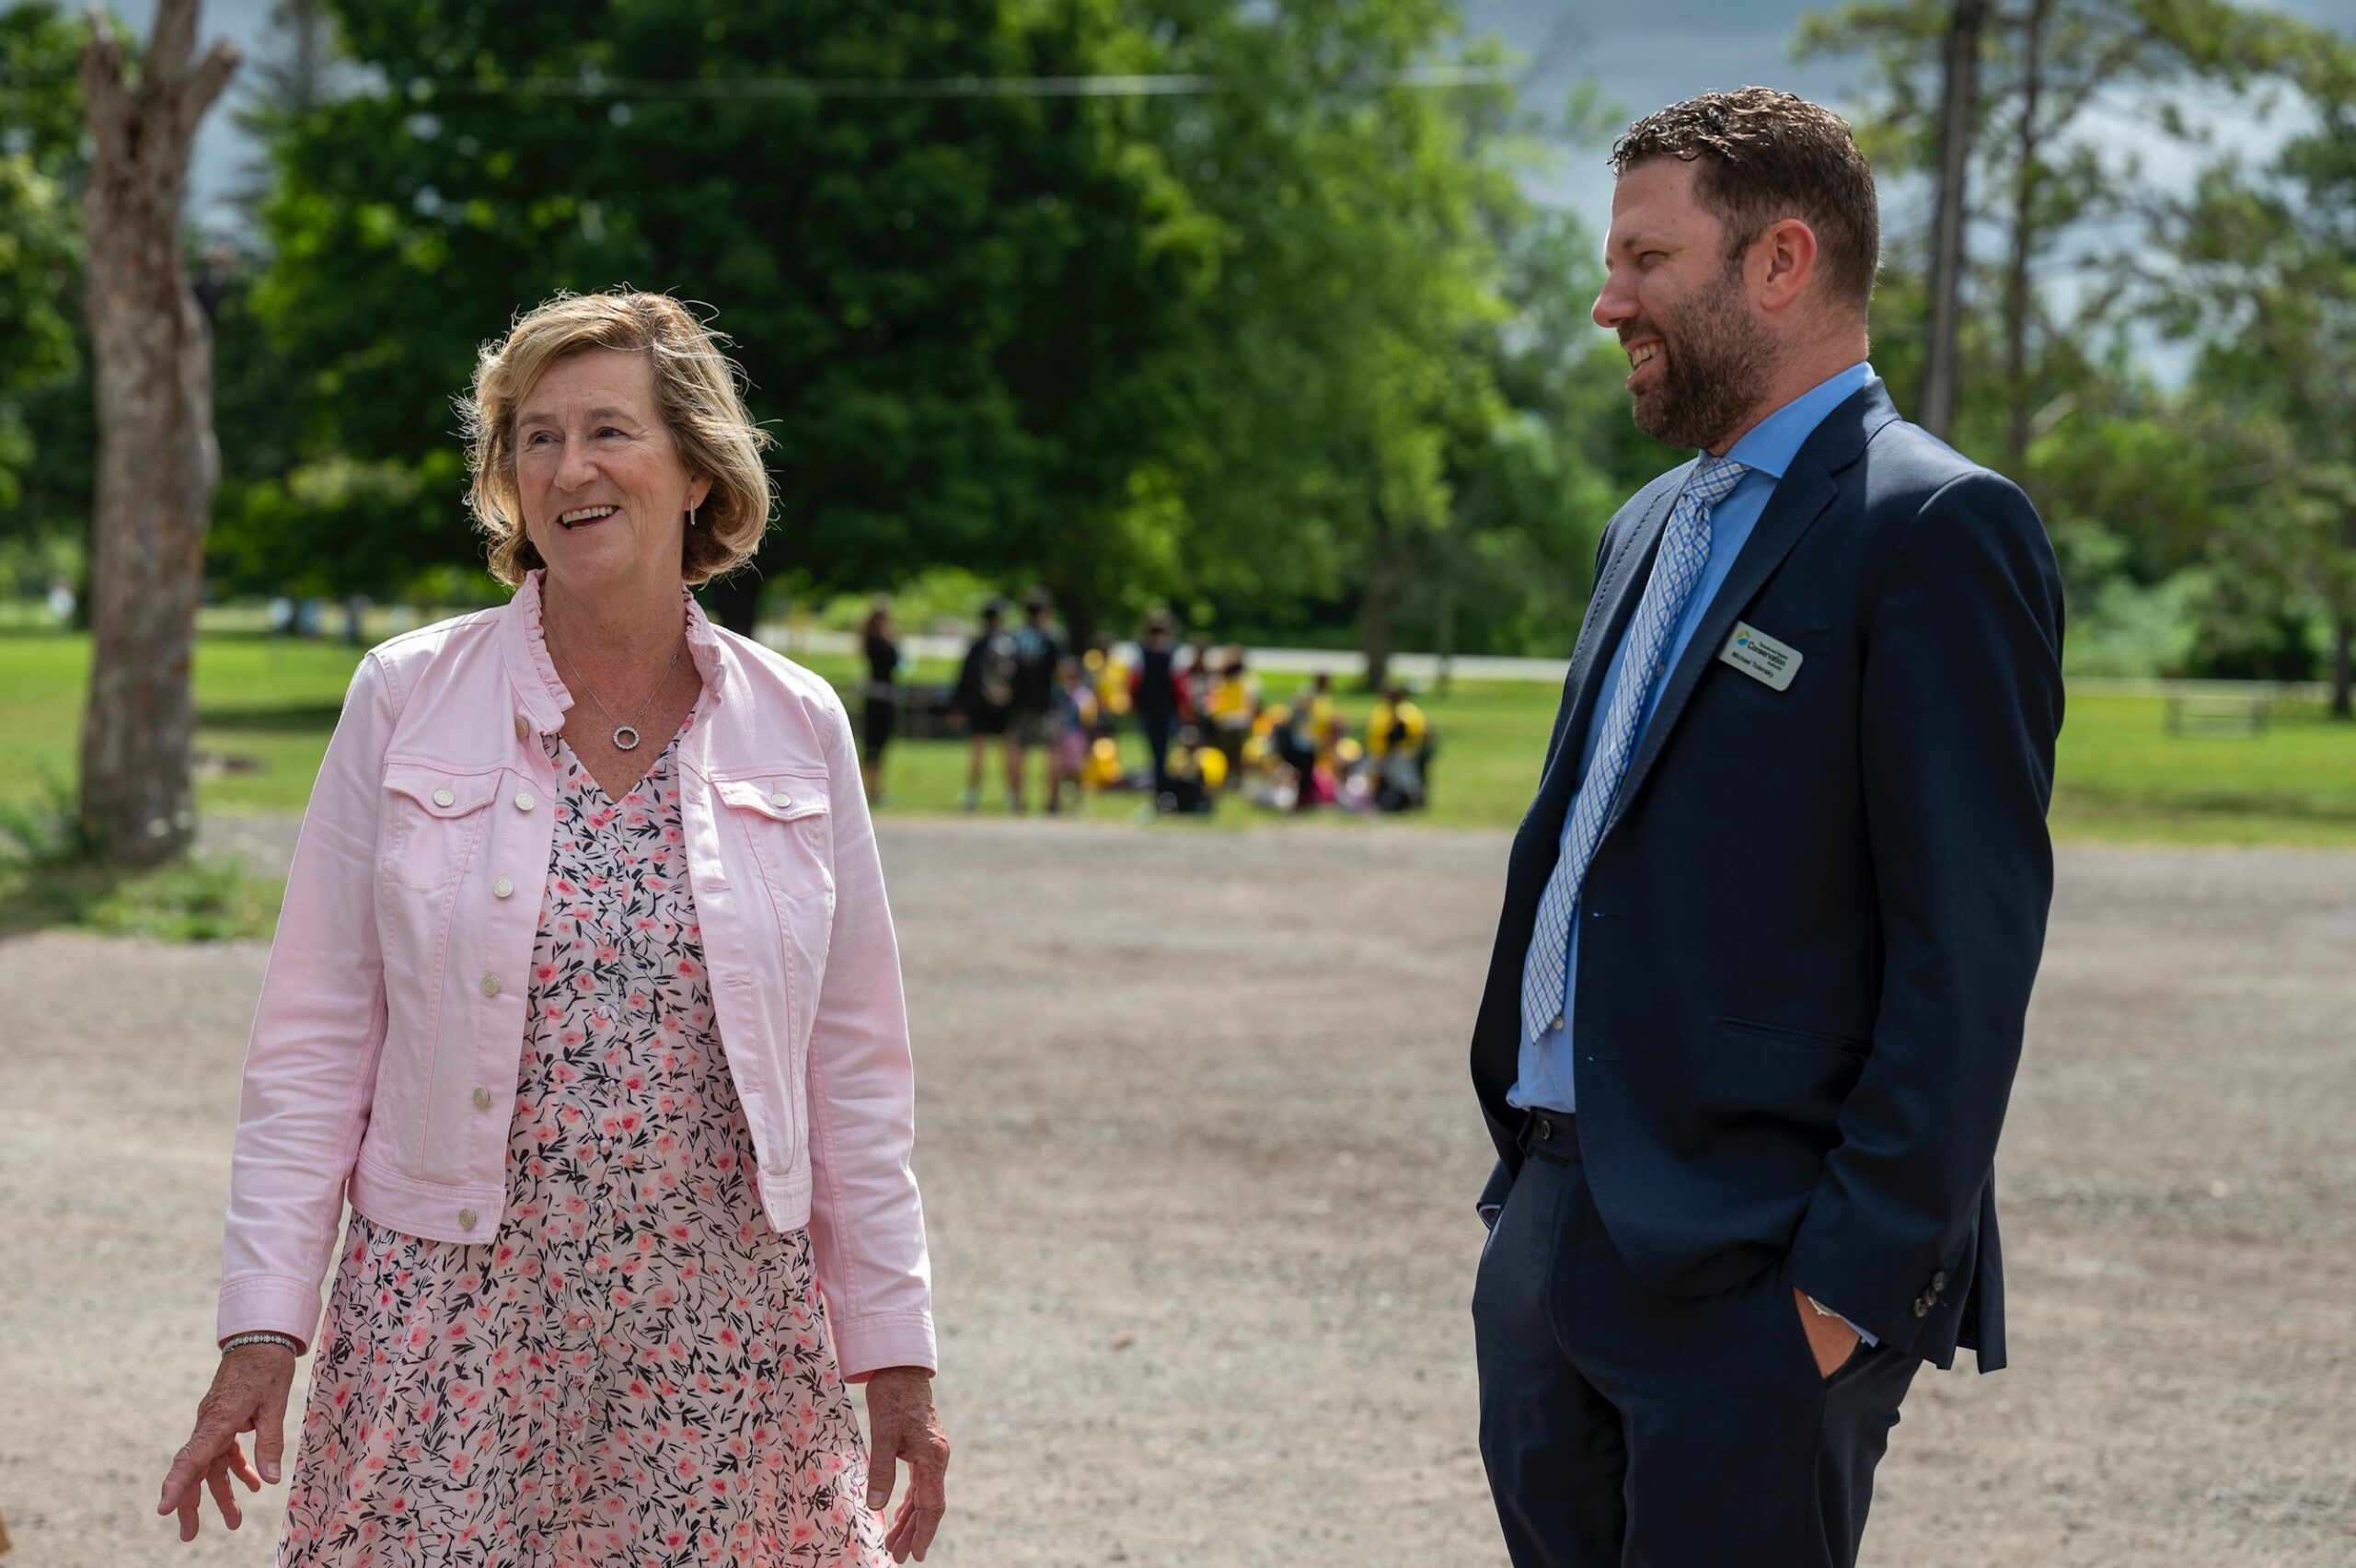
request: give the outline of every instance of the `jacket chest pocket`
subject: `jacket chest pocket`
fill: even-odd
[[[782,901],[822,908],[830,917],[834,898],[829,780],[822,776],[791,775],[715,782],[715,793],[744,837],[748,840],[766,881]]]
[[[1716,720],[1726,727],[1715,734],[1711,744],[1748,752],[1747,764],[1758,765],[1780,756],[1819,757],[1844,721],[1854,730],[1856,695],[1854,660],[1838,628],[1810,626],[1770,634],[1800,660],[1785,688],[1779,690],[1756,674],[1718,659],[1706,670]]]
[[[387,768],[377,863],[381,876],[420,891],[437,891],[462,878],[475,862],[499,787],[500,774],[465,775],[412,764],[391,764]]]

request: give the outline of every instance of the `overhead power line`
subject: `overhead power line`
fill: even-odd
[[[469,78],[410,78],[406,91],[414,100],[444,96],[561,98],[811,99],[963,99],[1005,98],[1123,98],[1202,96],[1266,88],[1272,83],[1265,77],[1190,74],[989,77],[969,76],[923,79],[755,77],[687,79],[614,78],[594,72],[572,77],[519,77],[499,82]],[[1348,84],[1358,90],[1390,87],[1441,89],[1511,83],[1518,74],[1504,66],[1431,65],[1369,75]]]

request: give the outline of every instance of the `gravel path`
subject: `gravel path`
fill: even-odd
[[[1489,1160],[1463,1072],[1464,1042],[1504,865],[1504,837],[1421,831],[1195,833],[1005,823],[889,822],[884,834],[919,1038],[919,1167],[930,1215],[945,1368],[938,1392],[956,1445],[950,1523],[932,1562],[1011,1568],[1105,1563],[1502,1565],[1475,1452],[1467,1292],[1480,1234],[1470,1204]],[[2356,855],[2083,848],[2064,853],[2059,906],[2003,1159],[2014,1368],[1919,1378],[1883,1474],[1866,1561],[2016,1565],[2356,1563]],[[267,1562],[278,1511],[266,1493],[245,1531],[178,1549],[151,1500],[209,1373],[214,1274],[240,1057],[264,952],[43,936],[0,946],[0,1503],[24,1568]]]

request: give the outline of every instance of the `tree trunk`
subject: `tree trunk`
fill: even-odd
[[[327,62],[327,24],[317,0],[283,0],[272,17],[293,32],[293,45],[288,68],[286,108],[298,112],[307,112],[321,100],[321,85]]]
[[[1933,235],[1929,339],[1919,423],[1944,441],[1951,437],[1959,389],[1958,333],[1960,278],[1966,255],[1966,190],[1977,107],[1977,70],[1981,36],[1990,0],[1956,0],[1945,52],[1937,204]]]
[[[2329,713],[2332,719],[2345,721],[2356,716],[2356,612],[2341,609],[2333,615],[2333,642]]]
[[[2006,447],[2007,474],[2018,480],[2024,473],[2034,416],[2028,386],[2027,339],[2032,306],[2030,270],[2038,220],[2036,208],[2043,176],[2039,163],[2042,136],[2038,121],[2042,90],[2041,47],[2050,0],[2033,0],[2023,21],[2023,72],[2016,145],[2011,243],[2004,302],[2005,381],[2008,408]]]
[[[202,542],[219,468],[213,422],[209,333],[180,263],[181,224],[194,132],[237,64],[237,52],[221,43],[195,61],[198,0],[160,0],[136,85],[127,82],[121,41],[99,21],[80,62],[86,118],[94,145],[86,200],[87,284],[98,435],[89,601],[95,654],[81,746],[80,812],[84,832],[104,857],[129,864],[156,864],[182,851],[193,832],[191,659],[195,615],[202,583]]]
[[[1434,634],[1437,661],[1435,693],[1445,698],[1451,693],[1457,639],[1457,560],[1453,528],[1442,535],[1438,582],[1435,586]]]
[[[1389,676],[1388,662],[1393,651],[1393,620],[1397,585],[1396,533],[1380,508],[1376,509],[1374,535],[1369,543],[1366,577],[1360,617],[1360,640],[1366,665],[1363,680],[1366,690],[1380,690]]]

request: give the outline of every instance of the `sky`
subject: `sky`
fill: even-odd
[[[1461,0],[1470,29],[1500,39],[1534,59],[1544,51],[1550,63],[1543,74],[1525,83],[1525,95],[1534,105],[1553,109],[1582,80],[1592,81],[1631,118],[1703,92],[1756,84],[1781,87],[1854,116],[1865,64],[1863,55],[1794,63],[1789,48],[1804,15],[1831,7],[1831,0],[1645,0],[1642,5],[1578,3],[1575,0]],[[1599,237],[1608,225],[1611,179],[1599,149],[1565,149],[1528,187],[1541,199],[1576,210]],[[2147,127],[2123,117],[2104,123],[2097,116],[2092,131],[2102,143],[2144,152],[2148,173],[2160,179],[2192,172],[2194,156],[2155,145]],[[2273,0],[2271,8],[2356,34],[2356,0]],[[2217,119],[2220,142],[2262,155],[2282,133],[2230,109]]]
[[[1863,63],[1854,58],[1792,63],[1788,49],[1801,16],[1823,7],[1826,0],[1461,0],[1470,30],[1496,37],[1532,59],[1544,53],[1547,67],[1523,84],[1530,102],[1549,110],[1560,105],[1579,81],[1590,80],[1632,117],[1697,93],[1755,83],[1782,86],[1845,112],[1854,111]],[[1599,238],[1608,225],[1611,179],[1600,148],[1565,148],[1528,178],[1528,188],[1538,199],[1575,210]],[[192,184],[193,213],[200,222],[222,225],[232,221],[221,200],[251,154],[225,113],[216,108],[201,132]],[[203,8],[204,38],[226,37],[252,58],[265,49],[270,0],[211,0]],[[2276,8],[2356,33],[2356,0],[2274,0]],[[2220,133],[2232,144],[2261,154],[2281,133],[2236,112],[2226,116]],[[2124,118],[2095,127],[2098,136],[2121,148],[2153,144],[2147,130]],[[152,0],[115,0],[114,8],[143,32],[152,12]],[[2191,159],[2159,150],[2150,169],[2156,179],[2190,171]]]

